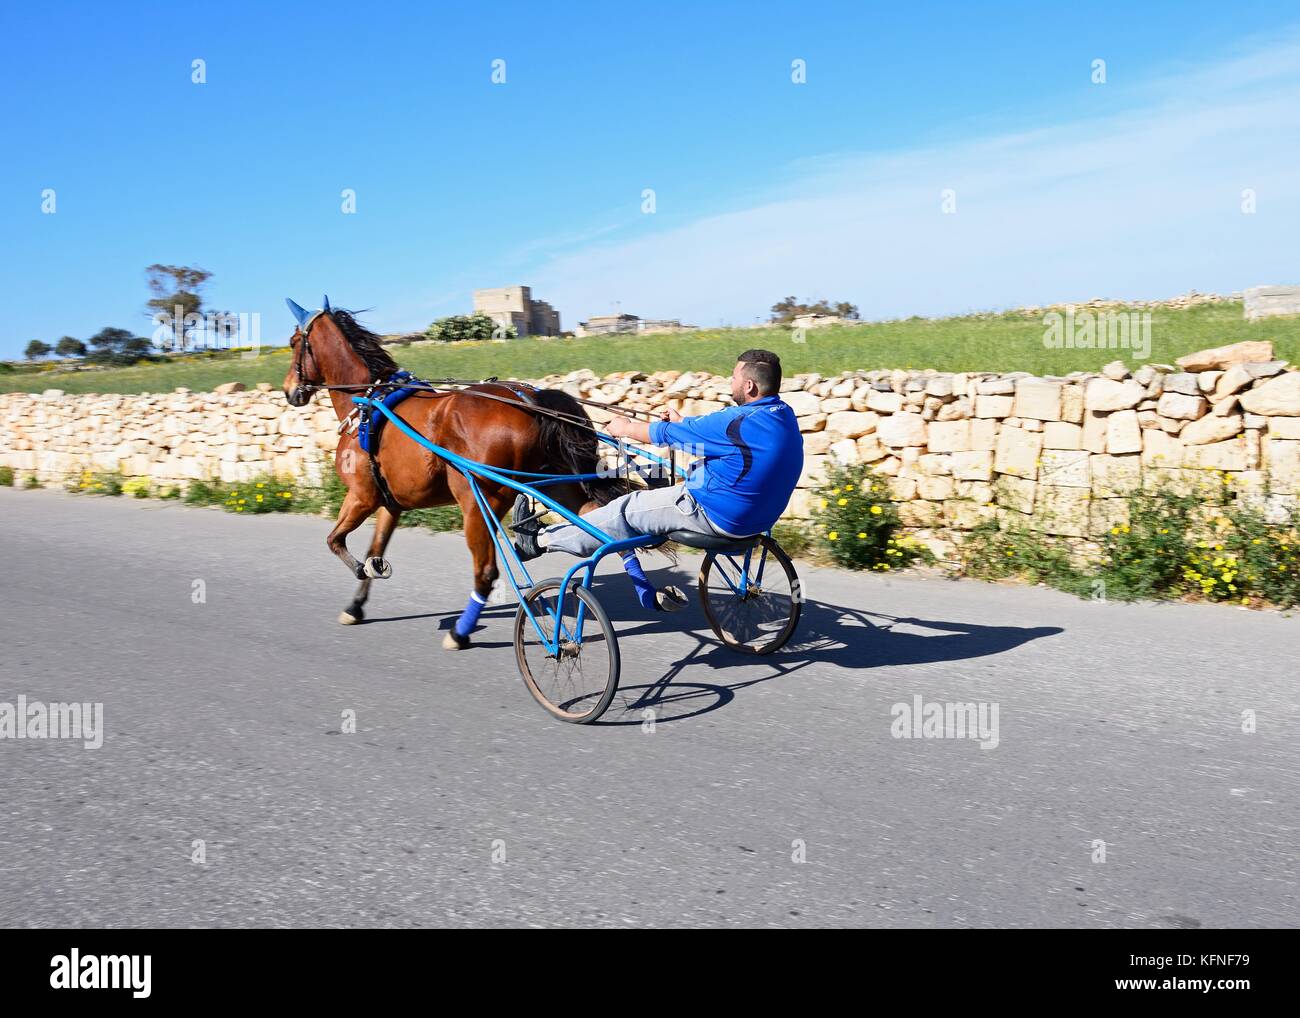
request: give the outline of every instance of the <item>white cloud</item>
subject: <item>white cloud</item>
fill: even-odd
[[[1160,297],[1195,289],[1227,291],[1265,282],[1300,282],[1295,239],[1300,230],[1300,45],[1290,40],[1215,64],[1192,67],[1123,92],[1134,99],[1126,111],[1018,133],[885,154],[853,155],[795,165],[798,179],[762,203],[622,242],[588,246],[542,263],[531,275],[536,291],[564,310],[566,326],[621,301],[623,309],[649,317],[679,317],[705,325],[748,322],[785,294],[854,300],[867,318],[927,315],[1099,296]],[[942,215],[939,196],[945,187],[957,190],[957,214]],[[1241,192],[1248,187],[1257,193],[1257,214],[1241,214]],[[632,229],[654,230],[653,217],[644,217]]]

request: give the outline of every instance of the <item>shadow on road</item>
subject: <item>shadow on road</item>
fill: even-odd
[[[686,588],[692,603],[679,614],[647,615],[622,577],[599,577],[595,588],[618,633],[624,656],[624,678],[634,678],[629,664],[640,641],[669,633],[692,637],[696,643],[651,683],[620,685],[619,697],[597,726],[641,725],[652,710],[656,723],[685,720],[719,709],[732,701],[738,691],[785,676],[821,662],[852,670],[961,661],[1003,653],[1030,641],[1059,634],[1061,627],[990,626],[950,621],[900,617],[814,600],[805,601],[798,630],[782,650],[760,657],[737,653],[725,647],[709,628],[695,598],[694,584]],[[494,634],[503,634],[515,612],[514,604],[490,606],[482,617]],[[439,630],[449,628],[460,614],[458,610],[373,619],[366,624],[439,618]],[[744,677],[732,682],[696,682],[702,667],[725,675],[728,669],[744,669]],[[484,640],[486,630],[482,623],[474,635],[475,647],[485,649],[509,647],[509,639]],[[681,575],[654,576],[655,583],[681,582]]]
[[[688,633],[697,643],[651,684],[620,686],[624,717],[613,708],[597,725],[641,725],[644,711],[653,709],[656,723],[681,720],[713,711],[731,702],[737,691],[791,674],[816,663],[830,663],[849,670],[967,660],[1003,653],[1028,642],[1064,632],[1060,627],[990,626],[948,621],[898,617],[811,599],[805,603],[797,632],[785,648],[762,657],[740,654],[726,648],[709,629],[698,607],[676,614],[648,618],[632,595],[612,591],[608,583],[601,592],[602,601],[630,652],[638,639],[668,632]],[[746,677],[735,682],[705,683],[693,680],[702,666],[719,672],[742,667]]]

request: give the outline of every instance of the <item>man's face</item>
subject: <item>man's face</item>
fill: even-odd
[[[733,400],[737,405],[743,405],[757,397],[757,385],[743,374],[743,362],[736,362],[731,379],[731,392]]]

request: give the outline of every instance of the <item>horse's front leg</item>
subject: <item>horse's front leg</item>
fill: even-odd
[[[368,554],[368,560],[376,570],[376,575],[386,575],[383,571],[387,566],[383,558],[388,544],[400,518],[400,513],[394,513],[386,507],[381,507],[377,513],[374,533]],[[364,606],[367,601],[372,580],[371,575],[366,575],[361,581],[352,602],[340,615],[338,619],[339,623],[345,625],[357,624],[364,620]]]
[[[335,526],[327,537],[327,546],[347,567],[356,578],[363,580],[369,575],[364,566],[349,553],[346,544],[346,537],[359,527],[378,506],[378,502],[363,498],[350,491],[344,500]]]

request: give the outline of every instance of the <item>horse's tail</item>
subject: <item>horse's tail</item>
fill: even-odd
[[[536,414],[539,430],[539,443],[546,461],[545,469],[556,473],[589,474],[598,472],[598,441],[587,411],[569,394],[559,389],[537,389],[533,393],[540,407],[587,421],[587,426],[544,414]],[[591,501],[604,505],[633,489],[625,477],[611,476],[581,481],[582,490]]]

